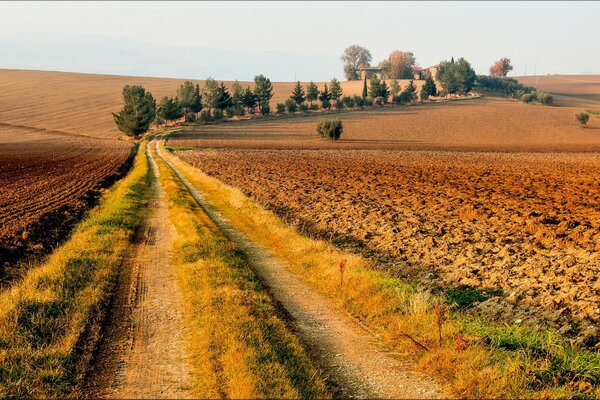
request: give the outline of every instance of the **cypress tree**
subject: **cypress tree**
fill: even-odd
[[[367,85],[367,79],[366,75],[365,75],[363,87],[362,96],[363,99],[367,97],[368,96]]]

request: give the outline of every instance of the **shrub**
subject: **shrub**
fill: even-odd
[[[344,104],[343,101],[338,99],[335,103],[335,108],[339,110],[340,110],[344,108]]]
[[[234,108],[235,107],[228,107],[226,110],[226,114],[228,118],[232,118],[232,117],[236,116],[236,112]]]
[[[210,110],[206,109],[204,110],[202,110],[200,114],[200,118],[199,118],[201,122],[210,122],[213,120]]]
[[[318,104],[314,103],[316,104],[311,104],[309,108],[314,111],[318,110],[319,108]]]
[[[263,104],[263,105],[260,110],[261,114],[264,115],[269,115],[271,111],[270,105],[268,104]]]
[[[344,96],[341,100],[345,107],[352,108],[355,106],[355,102],[353,97],[348,96]]]
[[[331,102],[327,99],[321,99],[322,107],[324,109],[330,109],[331,107]]]
[[[365,104],[365,100],[363,97],[356,95],[358,96],[354,96],[354,102],[357,107],[362,108],[363,108]]]
[[[369,106],[367,107],[373,106],[373,98],[369,97],[365,97],[367,98],[364,98],[364,106]]]
[[[187,112],[185,115],[185,121],[188,122],[195,122],[196,120],[196,114],[193,112]]]
[[[216,121],[221,121],[223,118],[223,111],[219,109],[215,109],[213,112],[213,120]]]
[[[373,104],[378,106],[382,106],[384,104],[384,100],[383,97],[379,96],[373,99]]]
[[[400,95],[395,95],[394,97],[393,95],[392,102],[393,104],[397,104],[398,105],[402,103],[402,96]]]
[[[321,120],[317,126],[317,131],[320,136],[325,139],[336,140],[340,138],[343,131],[343,126],[341,120]]]
[[[277,103],[276,106],[276,113],[278,114],[282,114],[284,113],[286,108],[284,103]]]
[[[300,110],[300,111],[305,112],[309,111],[308,110],[308,105],[305,103],[300,103],[298,106]]]
[[[590,115],[589,114],[585,112],[582,112],[575,115],[576,119],[579,123],[582,126],[586,125],[590,117]]]
[[[537,95],[537,100],[542,104],[547,105],[551,105],[553,102],[553,97],[551,94],[543,92],[538,92]]]
[[[520,98],[520,100],[526,103],[530,103],[536,100],[537,98],[536,93],[534,92],[530,93],[527,93],[523,94]]]
[[[288,113],[292,114],[296,112],[298,108],[298,107],[297,103],[293,100],[291,99],[287,99],[284,104],[288,112]]]

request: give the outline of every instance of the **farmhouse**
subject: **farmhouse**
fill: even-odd
[[[369,79],[374,76],[375,76],[380,79],[382,78],[383,72],[382,68],[381,67],[371,66],[368,66],[364,67],[359,67],[360,79],[363,80],[366,78]]]

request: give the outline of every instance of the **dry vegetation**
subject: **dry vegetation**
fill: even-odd
[[[34,129],[0,125],[0,225],[0,266],[7,261],[12,262],[27,250],[35,252],[46,250],[56,245],[66,230],[71,227],[78,217],[98,194],[97,190],[117,175],[129,155],[132,148],[131,143],[94,139]]]
[[[530,86],[534,86],[543,91],[554,94],[558,105],[565,105],[582,106],[584,105],[600,107],[600,75],[547,75],[545,76],[529,76],[515,78],[525,85]]]

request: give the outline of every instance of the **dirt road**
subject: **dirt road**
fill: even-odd
[[[183,335],[185,327],[181,315],[183,297],[169,262],[173,239],[175,234],[173,226],[169,222],[165,200],[158,181],[158,170],[154,161],[150,158],[154,174],[151,197],[148,204],[147,217],[140,231],[130,259],[130,264],[125,266],[120,277],[111,315],[88,381],[86,393],[94,398],[192,398],[190,368],[188,364]]]
[[[315,363],[320,367],[336,396],[344,397],[415,398],[444,398],[444,394],[432,379],[414,372],[411,361],[388,353],[377,344],[374,338],[360,328],[358,324],[349,317],[338,311],[330,301],[317,293],[291,273],[284,263],[266,249],[261,247],[247,239],[243,234],[233,228],[227,220],[204,199],[202,192],[193,186],[161,153],[156,143],[157,153],[161,159],[168,164],[182,181],[198,203],[229,239],[237,244],[247,256],[251,264],[267,285],[272,295],[292,317],[295,330],[304,344],[309,350]]]

